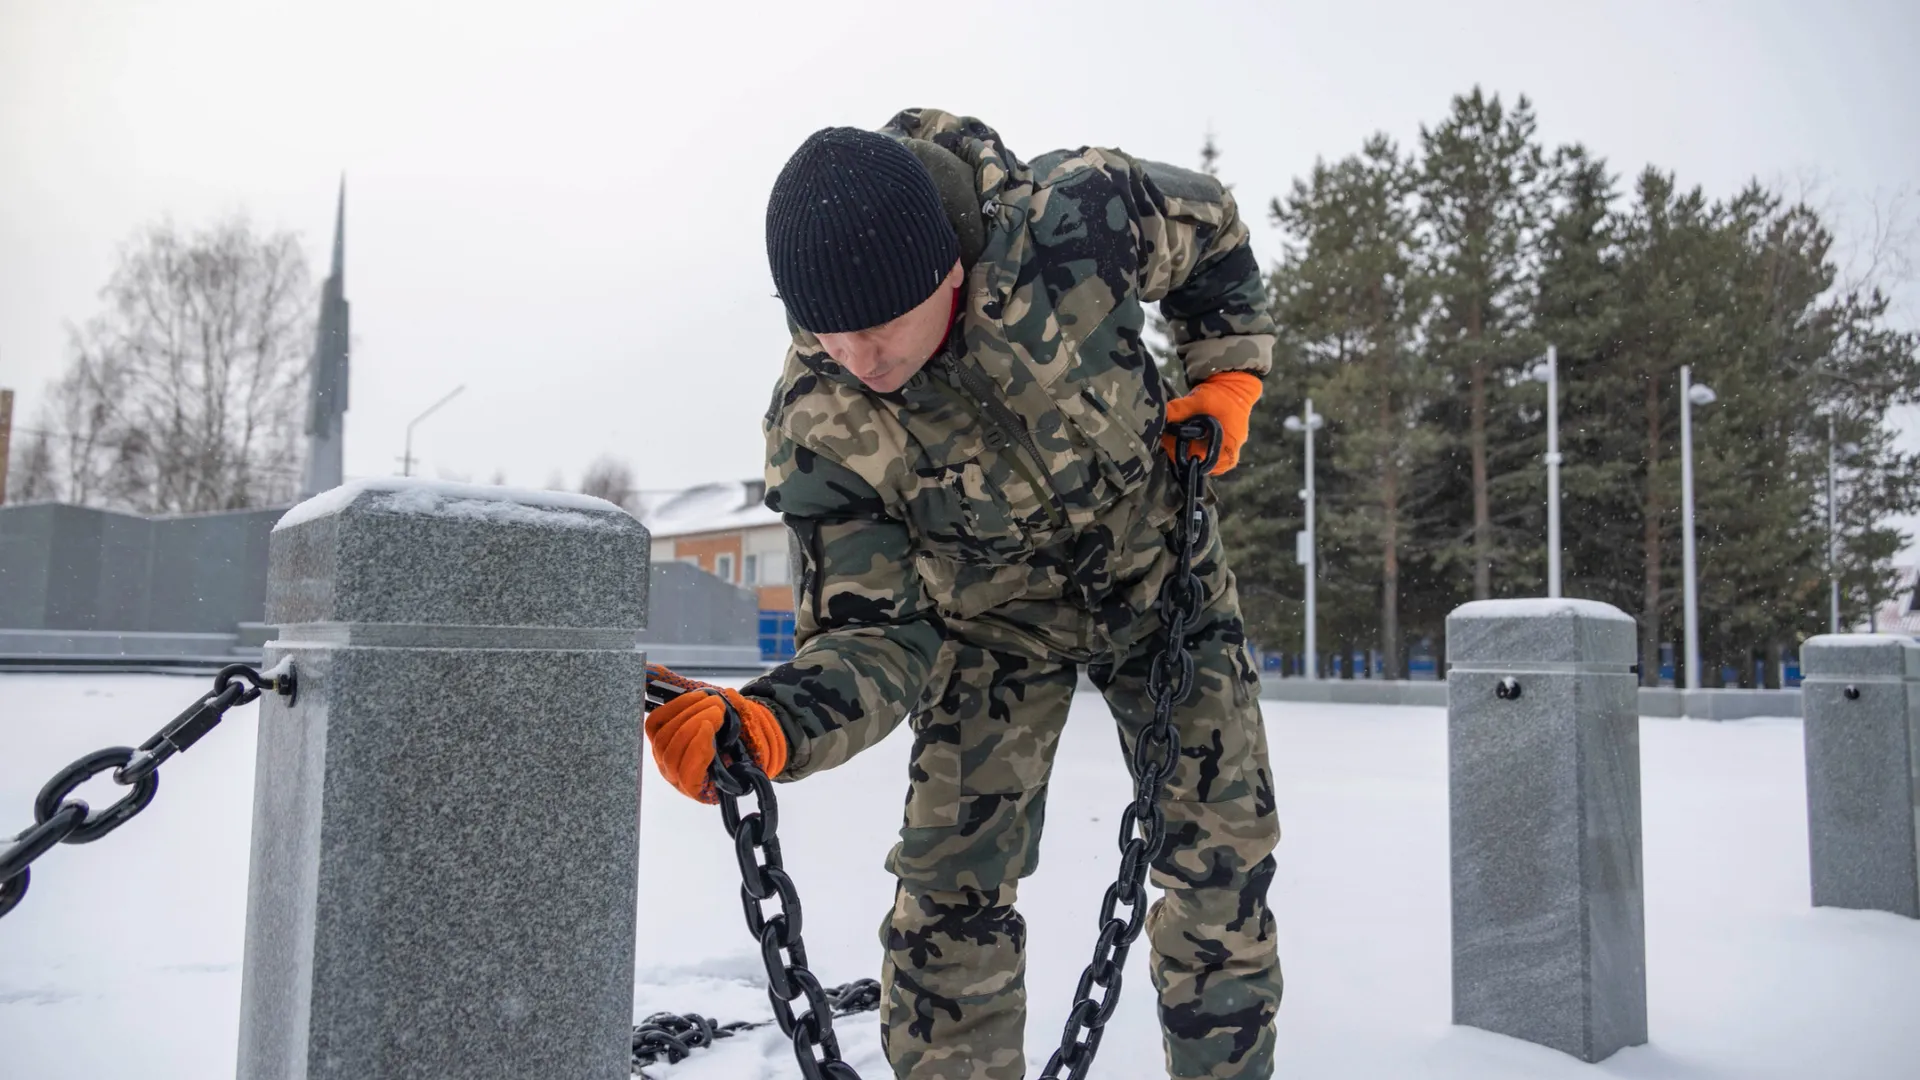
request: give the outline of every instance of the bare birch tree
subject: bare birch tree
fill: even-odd
[[[70,333],[70,369],[52,388],[39,427],[48,433],[58,499],[152,513],[212,511],[283,503],[296,495],[299,476],[300,404],[312,338],[313,298],[307,262],[293,233],[257,234],[244,218],[234,217],[187,236],[168,222],[143,231],[123,250],[121,261],[101,295],[103,310]]]

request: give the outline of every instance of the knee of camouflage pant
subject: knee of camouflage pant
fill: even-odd
[[[1039,841],[1044,824],[1046,786],[1031,790],[1004,794],[965,794],[954,796],[959,823],[952,825],[901,828],[900,838],[887,857],[886,866],[906,887],[925,893],[980,892],[1005,891],[1009,897],[1016,881],[1034,872],[1038,865]]]
[[[1168,1073],[1172,1078],[1263,1078],[1271,1075],[1274,1037],[1273,1022],[1284,991],[1273,920],[1266,897],[1274,872],[1274,859],[1269,855],[1244,872],[1204,888],[1170,887],[1148,915],[1147,932],[1152,949],[1151,969],[1165,1035]]]
[[[1019,1080],[1024,1070],[1023,1032],[1025,1016],[1025,923],[1012,905],[1014,889],[927,891],[901,886],[880,931],[885,955],[882,970],[882,1035],[885,1051],[898,1077],[920,1080]]]

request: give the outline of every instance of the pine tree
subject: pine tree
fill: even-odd
[[[1711,302],[1712,266],[1718,259],[1712,208],[1698,189],[1678,194],[1671,176],[1649,167],[1637,180],[1634,203],[1619,225],[1622,249],[1619,336],[1610,366],[1612,381],[1628,389],[1636,405],[1639,448],[1634,456],[1638,501],[1640,601],[1626,609],[1639,612],[1643,663],[1654,663],[1677,596],[1679,552],[1678,370],[1684,363],[1699,367],[1717,355],[1715,305]]]
[[[1275,199],[1271,214],[1289,238],[1274,280],[1276,317],[1295,371],[1326,420],[1317,479],[1322,495],[1318,527],[1324,619],[1336,642],[1377,640],[1388,677],[1402,676],[1401,561],[1409,540],[1410,478],[1432,453],[1434,438],[1415,422],[1437,389],[1417,341],[1422,299],[1414,269],[1416,231],[1413,166],[1385,135],[1376,135],[1355,155],[1330,166],[1317,164],[1309,181],[1297,181],[1285,204]]]
[[[1511,387],[1520,366],[1530,362],[1540,349],[1528,326],[1535,272],[1532,245],[1544,213],[1543,154],[1534,139],[1535,121],[1530,103],[1522,95],[1511,110],[1476,89],[1453,99],[1450,115],[1433,129],[1422,127],[1420,198],[1426,272],[1436,305],[1426,333],[1435,360],[1449,372],[1457,391],[1445,398],[1434,419],[1450,435],[1450,452],[1427,482],[1430,489],[1467,496],[1442,503],[1470,507],[1470,514],[1457,523],[1458,538],[1434,551],[1435,573],[1450,576],[1457,566],[1471,568],[1473,599],[1493,596],[1495,564],[1538,546],[1503,542],[1501,532],[1526,531],[1528,518],[1539,511],[1538,480],[1525,454],[1528,432],[1520,423]],[[1507,566],[1509,591],[1529,591],[1518,567]]]
[[[1294,534],[1305,525],[1298,491],[1302,483],[1303,449],[1298,438],[1283,430],[1284,419],[1301,411],[1301,383],[1287,374],[1295,367],[1283,347],[1250,418],[1249,433],[1237,467],[1215,480],[1222,540],[1230,553],[1249,639],[1266,648],[1297,652],[1304,648],[1302,631],[1304,602],[1302,570],[1295,562]]]
[[[1557,151],[1550,174],[1551,214],[1540,238],[1541,264],[1535,319],[1539,337],[1556,348],[1559,372],[1564,594],[1600,600],[1629,611],[1640,609],[1633,584],[1639,574],[1637,528],[1642,507],[1634,495],[1640,445],[1635,441],[1634,382],[1622,376],[1616,364],[1621,315],[1621,259],[1619,221],[1611,208],[1618,197],[1615,179],[1601,161],[1576,144]]]
[[[1920,334],[1896,330],[1888,325],[1889,298],[1870,282],[1846,287],[1828,298],[1825,309],[1833,334],[1827,353],[1809,367],[1818,417],[1833,417],[1839,472],[1836,506],[1840,529],[1838,570],[1842,586],[1842,626],[1860,626],[1876,601],[1892,593],[1895,576],[1891,562],[1907,540],[1886,522],[1891,515],[1920,512],[1920,454],[1900,451],[1884,419],[1892,407],[1920,403]],[[1801,625],[1808,633],[1827,629],[1824,594],[1817,615],[1801,614]],[[1818,529],[1825,530],[1825,495],[1817,504]],[[1825,441],[1816,424],[1812,441],[1824,449]]]

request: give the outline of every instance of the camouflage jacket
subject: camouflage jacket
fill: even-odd
[[[1018,655],[1090,661],[1120,654],[1158,626],[1151,606],[1166,568],[1164,535],[1174,507],[1171,474],[1159,445],[1167,393],[1143,337],[1144,304],[1159,300],[1190,383],[1228,369],[1266,375],[1275,338],[1263,280],[1233,199],[1214,178],[1100,149],[1052,152],[1025,164],[979,121],[932,110],[907,110],[881,130],[896,137],[931,141],[971,169],[985,242],[967,264],[961,312],[943,350],[897,392],[876,394],[838,366],[809,334],[797,328],[764,427],[767,440],[767,505],[785,516],[796,546],[796,657],[745,688],[775,708],[794,748],[784,780],[837,765],[892,731],[937,676],[947,637]]]

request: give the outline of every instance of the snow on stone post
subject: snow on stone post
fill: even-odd
[[[1447,623],[1453,1022],[1528,1040],[1593,1063],[1647,1039],[1645,955],[1635,621],[1612,606],[1586,600],[1474,601],[1454,610]]]
[[[634,642],[646,612],[649,544],[644,527],[613,504],[581,496],[396,480],[350,483],[293,508],[271,535],[267,619],[279,628],[266,660],[292,659],[298,695],[261,698],[239,1046],[239,1080],[621,1078],[629,1076],[644,661]]]
[[[1920,919],[1920,762],[1920,644],[1891,634],[1817,635],[1802,645],[1802,694],[1807,785],[1812,903],[1817,906],[1880,910]]]

